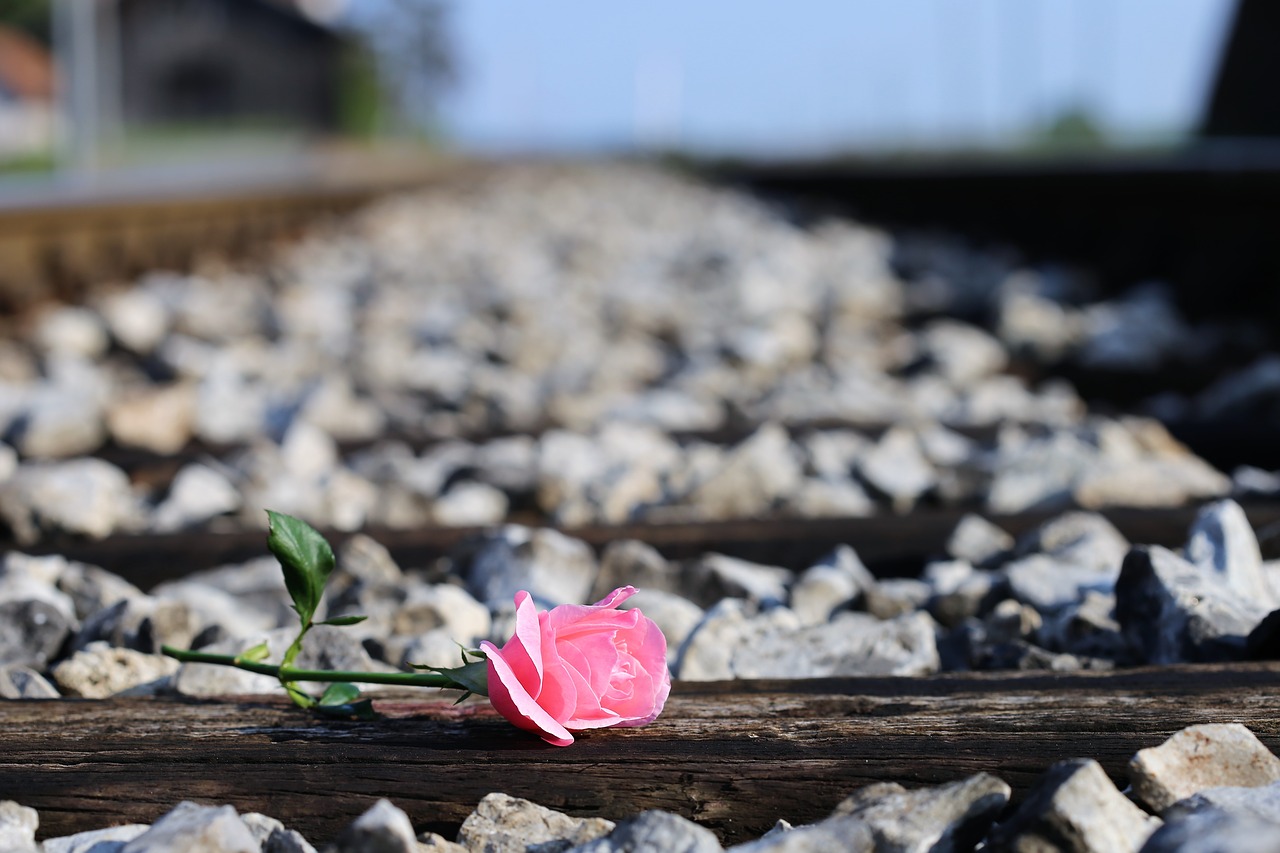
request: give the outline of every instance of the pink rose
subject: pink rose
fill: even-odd
[[[537,734],[552,745],[567,746],[573,742],[572,732],[601,727],[645,725],[658,717],[670,692],[670,677],[666,663],[666,639],[657,625],[638,610],[618,611],[616,606],[637,592],[632,586],[620,587],[595,605],[563,605],[538,613],[528,592],[517,592],[515,634],[501,649],[487,641],[480,644],[487,657],[487,681],[490,699],[495,708],[514,725]]]

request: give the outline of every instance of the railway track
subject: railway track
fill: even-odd
[[[170,696],[0,704],[0,799],[12,797],[39,808],[48,833],[68,833],[120,820],[152,821],[179,797],[210,799],[264,812],[330,836],[380,795],[407,806],[416,826],[451,832],[481,796],[499,788],[575,814],[619,817],[646,808],[669,808],[714,828],[727,843],[757,837],[778,819],[817,820],[854,787],[880,781],[933,785],[984,770],[1010,781],[1017,801],[1054,759],[1095,756],[1118,784],[1129,756],[1194,722],[1245,721],[1272,749],[1280,745],[1266,699],[1276,687],[1276,665],[1256,662],[1117,670],[1114,674],[951,673],[924,678],[839,678],[802,682],[761,680],[678,685],[666,715],[656,725],[617,736],[587,738],[571,751],[553,753],[505,728],[489,710],[399,698],[378,701],[387,719],[378,724],[312,723],[270,698],[210,702]],[[67,199],[41,206],[0,208],[0,301],[16,312],[50,299],[82,299],[103,281],[159,264],[183,265],[199,250],[239,251],[292,232],[319,217],[348,211],[392,187],[458,179],[460,172],[447,169],[317,186],[241,186],[191,199],[182,193]],[[930,505],[927,501],[906,513],[824,518],[740,517],[716,521],[561,525],[559,529],[598,552],[618,540],[644,541],[670,561],[691,561],[713,552],[801,572],[841,545],[850,545],[878,579],[915,578],[928,560],[942,555],[957,524],[981,504]],[[264,555],[262,530],[209,529],[176,533],[117,535],[98,540],[52,535],[20,550],[98,565],[145,590],[204,569],[246,561]],[[139,484],[160,493],[186,464],[243,452],[246,445],[190,444],[177,454],[158,454],[107,445],[95,451]],[[410,529],[365,528],[402,567],[429,569],[481,528],[421,526]],[[1110,508],[1102,514],[1130,543],[1181,547],[1200,507],[1191,504],[1164,510]],[[1261,499],[1244,505],[1265,557],[1280,555],[1280,504]],[[760,425],[742,420],[709,430],[674,431],[677,442],[733,443]],[[1014,538],[1031,533],[1060,512],[981,513]],[[1239,433],[1224,437],[1221,424],[1190,424],[1177,434],[1220,445],[1218,460],[1243,453]],[[758,172],[760,188],[813,191],[822,178]],[[509,520],[544,527],[553,521],[532,502],[513,502]],[[424,436],[386,434],[418,454],[435,446]],[[837,420],[800,423],[791,434],[851,425]],[[995,425],[959,430],[970,441],[993,440]],[[372,446],[359,442],[339,447],[344,457]],[[315,790],[342,791],[332,802],[319,803]],[[325,530],[337,547],[353,534]],[[57,739],[47,731],[51,715],[62,721]],[[864,430],[875,441],[893,425]],[[1265,436],[1253,432],[1254,448],[1266,448]]]
[[[140,169],[74,179],[64,178],[0,185],[0,315],[13,315],[50,300],[78,302],[95,289],[155,269],[186,269],[199,257],[247,258],[275,241],[298,235],[305,226],[325,217],[349,212],[390,191],[419,186],[461,173],[463,166],[439,156],[433,159],[399,150],[372,154],[334,149],[299,152],[286,158],[197,167]]]

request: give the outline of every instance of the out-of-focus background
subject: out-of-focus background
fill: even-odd
[[[410,136],[464,151],[578,153],[668,151],[774,157],[989,152],[1012,156],[1031,152],[1169,148],[1208,131],[1256,133],[1237,94],[1208,120],[1236,4],[1229,0],[913,0],[849,4],[824,0],[687,4],[666,0],[620,9],[578,0],[518,5],[487,0],[451,3],[434,0],[7,0],[0,9],[0,171],[8,173],[66,169],[101,169],[184,156],[220,159],[273,150],[302,139]]]

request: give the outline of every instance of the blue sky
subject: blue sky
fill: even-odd
[[[850,148],[923,147],[961,143],[1000,144],[1073,104],[1087,104],[1117,136],[1140,139],[1184,131],[1197,119],[1232,5],[1231,0],[652,0],[630,3],[576,0],[454,0],[450,20],[463,78],[443,110],[449,136],[464,147],[503,151],[573,151],[653,145],[678,145],[706,151],[788,154]]]

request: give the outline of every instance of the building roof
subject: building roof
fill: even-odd
[[[38,42],[21,32],[11,28],[0,26],[0,89],[21,100],[50,102],[54,97],[55,75],[53,60],[48,51]]]

